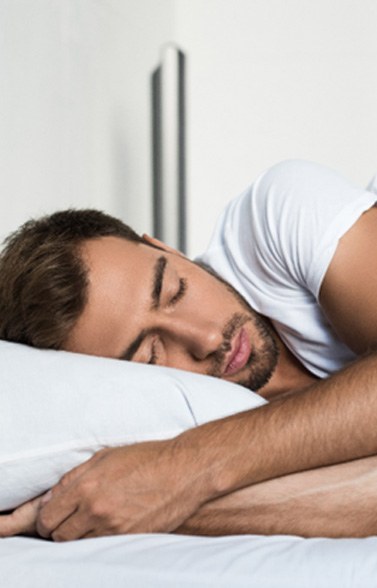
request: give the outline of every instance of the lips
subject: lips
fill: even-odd
[[[242,328],[239,332],[234,338],[231,349],[226,360],[226,367],[224,372],[224,376],[230,376],[236,373],[244,368],[250,356],[251,351],[251,347],[250,343],[249,338],[244,328]]]

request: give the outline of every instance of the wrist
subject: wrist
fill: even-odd
[[[209,501],[232,491],[237,485],[233,479],[233,473],[238,470],[235,467],[235,460],[231,455],[231,451],[225,451],[221,443],[216,443],[216,435],[211,441],[212,431],[205,425],[199,428],[191,429],[182,433],[173,440],[174,464],[178,464],[184,477],[191,499],[196,501],[198,507]]]

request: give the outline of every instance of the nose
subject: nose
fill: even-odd
[[[222,331],[219,325],[209,321],[200,316],[193,316],[186,320],[168,317],[165,326],[165,332],[167,339],[167,345],[171,344],[172,347],[183,351],[197,361],[203,360],[218,350],[223,341]]]

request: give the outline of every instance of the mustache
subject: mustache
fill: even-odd
[[[222,331],[223,341],[217,350],[213,352],[212,363],[211,369],[209,370],[208,374],[214,376],[221,376],[223,369],[226,355],[231,349],[233,337],[237,330],[241,328],[241,327],[252,319],[248,316],[240,313],[235,313],[227,323]]]

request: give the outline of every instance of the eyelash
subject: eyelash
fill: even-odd
[[[168,306],[172,306],[176,304],[184,295],[187,289],[187,283],[186,279],[182,278],[180,278],[179,283],[179,288],[177,292],[170,300],[168,304]]]
[[[176,304],[184,295],[187,289],[187,282],[185,278],[180,278],[178,291],[176,293],[168,302],[168,306],[172,306]],[[157,342],[153,341],[151,347],[151,355],[149,359],[148,364],[152,365],[156,364],[158,357],[156,351],[156,343]]]
[[[148,362],[148,364],[152,365],[156,364],[157,356],[156,352],[156,348],[155,343],[152,343],[151,350],[151,356]]]

